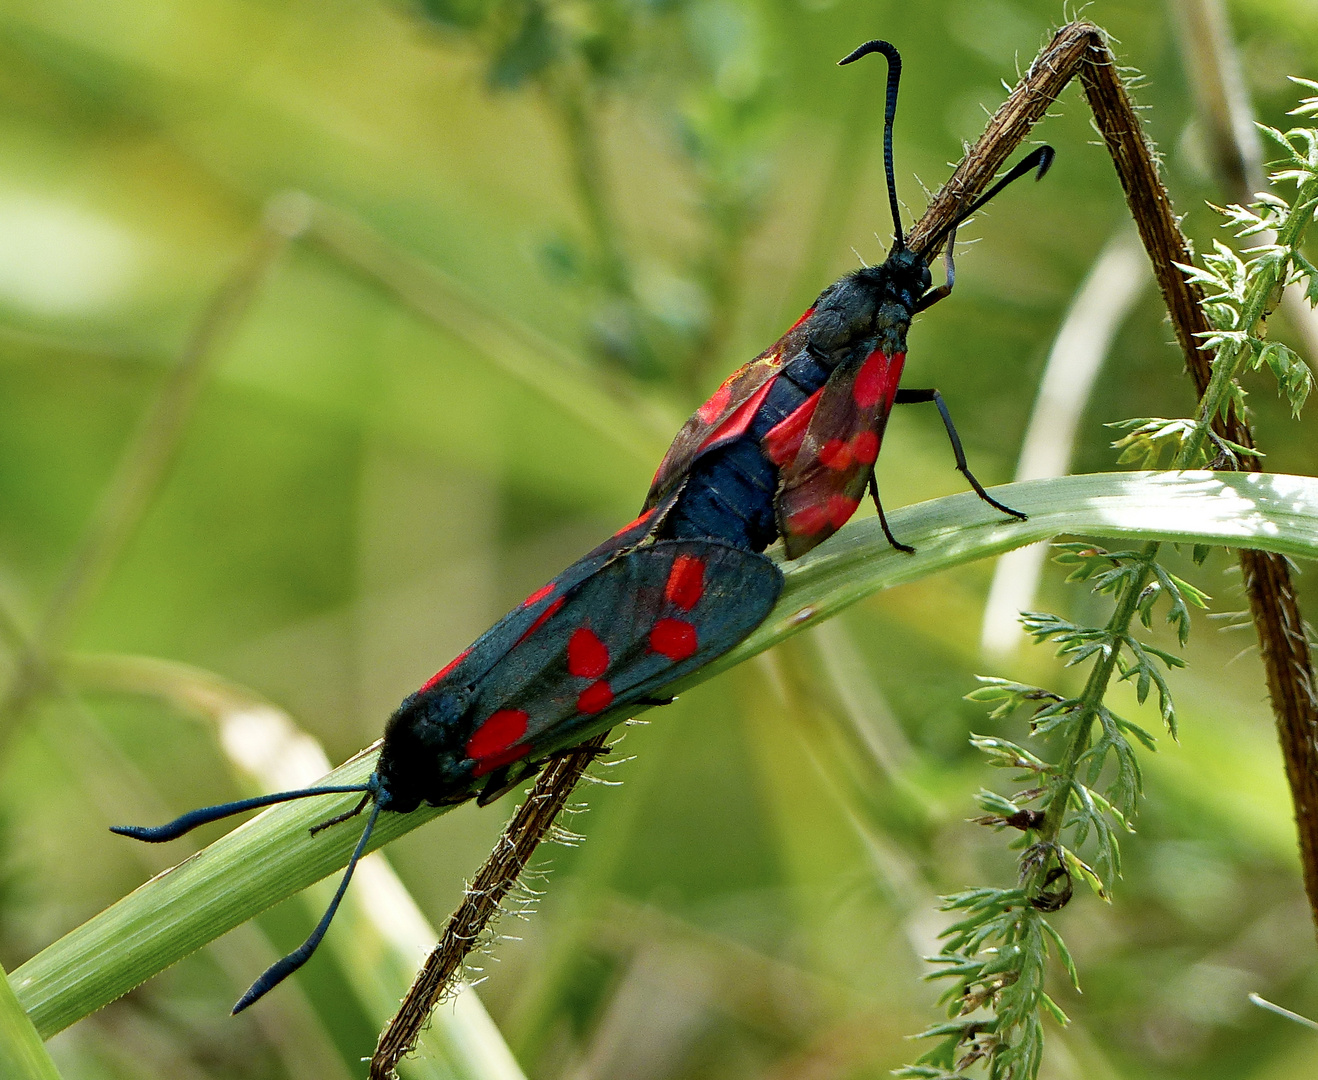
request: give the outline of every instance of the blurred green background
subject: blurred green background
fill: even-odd
[[[8,710],[0,721],[0,962],[12,969],[168,863],[106,833],[106,825],[234,797],[244,791],[203,713],[116,672],[130,655],[164,658],[218,674],[288,711],[338,761],[375,739],[392,707],[510,606],[636,512],[668,437],[723,376],[774,340],[827,282],[889,246],[879,149],[883,63],[836,69],[835,60],[873,35],[893,40],[906,62],[896,136],[897,179],[911,221],[1039,46],[1064,13],[1043,0],[424,0],[97,0],[0,3],[0,591]],[[937,894],[1015,874],[1002,839],[968,823],[974,790],[997,782],[966,738],[996,728],[965,695],[978,671],[1073,686],[1041,650],[985,660],[976,642],[992,566],[981,565],[889,593],[688,695],[627,733],[613,787],[587,787],[581,846],[545,848],[546,894],[527,923],[506,920],[479,992],[528,1077],[607,1080],[876,1078],[920,1052],[904,1038],[937,1018],[919,957],[934,951]],[[1183,738],[1148,761],[1149,794],[1113,906],[1082,895],[1057,919],[1079,962],[1085,995],[1055,985],[1073,1026],[1051,1031],[1047,1077],[1276,1079],[1314,1072],[1318,1036],[1247,1005],[1249,990],[1318,1014],[1313,928],[1298,879],[1292,824],[1253,637],[1200,618],[1177,689]],[[982,481],[1010,480],[1043,363],[1069,303],[1127,211],[1076,85],[1038,132],[1059,150],[1047,180],[1015,187],[963,234],[956,294],[913,327],[907,383],[942,388]],[[325,951],[277,996],[236,1020],[227,1009],[265,960],[208,948],[50,1042],[66,1078],[359,1076],[377,1030],[352,990],[359,974]],[[1145,79],[1137,93],[1187,230],[1202,247],[1219,231],[1206,202],[1235,198],[1190,85],[1186,25],[1197,5],[1098,0],[1085,9]],[[1107,420],[1187,413],[1193,401],[1158,300],[1147,287],[1120,329],[1079,432],[1075,470],[1112,468]],[[1318,8],[1309,0],[1232,0],[1228,19],[1257,115],[1281,127],[1298,94],[1285,75],[1318,76]],[[463,808],[390,847],[388,857],[428,918],[440,926],[514,805]],[[892,507],[961,489],[935,412],[903,410],[892,420],[878,472]],[[1252,402],[1271,470],[1318,472],[1318,444],[1259,381]],[[295,945],[315,916],[295,900],[256,920],[257,938],[272,953]],[[1226,613],[1245,607],[1229,557],[1216,555],[1191,575]],[[1106,606],[1049,572],[1039,603],[1084,619]],[[71,663],[45,680],[18,660],[32,638]],[[1318,610],[1318,588],[1301,576],[1308,611]]]

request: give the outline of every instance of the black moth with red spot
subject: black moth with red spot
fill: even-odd
[[[366,785],[310,788],[196,810],[160,828],[116,827],[114,831],[153,843],[172,839],[203,823],[278,801],[355,790],[364,795],[356,809],[317,827],[334,825],[372,805],[368,820],[329,909],[305,944],[267,970],[233,1008],[241,1012],[303,964],[323,938],[381,811],[408,813],[421,806],[492,800],[531,775],[548,756],[577,745],[625,717],[625,708],[664,703],[662,688],[732,649],[766,618],[783,587],[782,571],[761,551],[781,536],[788,560],[798,557],[846,524],[869,487],[889,541],[899,548],[884,519],[872,471],[893,404],[933,401],[941,412],[959,469],[981,497],[1004,513],[1024,517],[990,498],[969,471],[945,405],[936,390],[898,390],[911,318],[952,292],[952,255],[956,226],[1008,184],[1033,169],[1041,177],[1053,159],[1051,147],[1039,147],[960,214],[929,250],[946,241],[946,282],[933,290],[926,257],[905,246],[893,176],[892,131],[900,72],[900,55],[888,42],[870,41],[841,62],[880,51],[889,64],[883,154],[896,243],[882,266],[861,268],[830,287],[778,342],[729,378],[681,429],[655,475],[642,515],[532,595],[402,703],[387,725],[377,767]]]

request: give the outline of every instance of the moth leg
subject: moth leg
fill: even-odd
[[[889,528],[880,500],[875,473],[871,471],[868,483],[869,490],[876,508],[881,525],[885,535],[892,547],[908,554],[914,554],[916,549],[897,540]]]
[[[310,827],[309,832],[313,836],[324,830],[348,820],[360,814],[363,810],[373,799],[372,793],[368,792],[354,808]]]
[[[955,276],[953,253],[956,237],[956,229],[954,226],[948,236],[944,252],[945,282],[936,288],[929,291],[917,302],[913,313],[922,312],[951,294],[954,286]]]
[[[990,496],[969,470],[961,443],[943,398],[937,389],[918,389],[898,390],[895,397],[895,404],[923,403],[931,402],[935,403],[940,413],[954,453],[957,468],[966,479],[980,498],[1002,512],[1021,520],[1027,520],[1027,515],[1004,505]]]
[[[639,705],[643,705],[653,707],[660,707],[670,705],[676,700],[676,696],[660,697],[648,696],[637,699],[635,703]]]
[[[553,752],[548,757],[549,760],[565,757],[572,754],[583,751],[588,752],[592,759],[609,754],[612,748],[606,745],[592,748],[588,748],[581,745],[577,745]]]
[[[541,765],[515,770],[510,764],[492,772],[477,798],[477,806],[482,807],[488,805],[540,771]]]

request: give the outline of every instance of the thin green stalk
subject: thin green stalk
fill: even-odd
[[[1104,701],[1117,663],[1121,647],[1138,609],[1139,598],[1150,577],[1149,566],[1156,557],[1161,545],[1155,541],[1146,544],[1142,552],[1144,567],[1135,577],[1127,579],[1126,586],[1119,595],[1114,610],[1105,627],[1107,645],[1091,672],[1081,695],[1074,731],[1057,769],[1061,782],[1057,784],[1057,795],[1046,808],[1043,822],[1037,830],[1040,843],[1052,845],[1059,842],[1066,822],[1072,788],[1083,757],[1089,748],[1092,728]],[[1036,896],[1044,887],[1051,865],[1045,860],[1035,865],[1025,883],[1027,896]]]
[[[209,720],[249,796],[314,783],[330,766],[318,743],[288,715],[251,690],[204,669],[151,657],[105,654],[69,657],[61,674],[90,691],[107,691],[156,698],[181,715],[196,714]],[[336,931],[324,944],[350,978],[353,991],[373,1024],[384,1027],[411,982],[418,954],[427,950],[438,936],[385,859],[364,861],[335,919]],[[526,1080],[473,988],[464,985],[451,997],[449,1008],[436,1012],[414,1051],[399,1068],[407,1080]],[[313,920],[323,912],[337,884],[327,880],[308,890],[303,897]],[[239,968],[226,963],[244,988],[278,954],[257,957]],[[258,1020],[285,1028],[288,1016],[256,1010]],[[302,1076],[325,1077],[325,1067]],[[235,941],[232,933],[211,946]],[[286,1007],[291,999],[279,995],[275,1001]]]
[[[266,277],[301,224],[287,222],[276,207],[269,213],[243,261],[222,283],[189,336],[176,363],[120,461],[98,507],[39,625],[35,646],[44,651],[61,648],[71,628],[101,584],[149,507],[175,458],[206,377],[219,350],[249,308]]]
[[[562,64],[545,78],[544,85],[560,121],[568,154],[572,187],[591,235],[599,282],[608,298],[620,327],[623,347],[629,354],[625,367],[643,374],[656,372],[658,359],[644,329],[642,312],[617,215],[608,188],[605,158],[600,132],[600,91],[582,62]]]

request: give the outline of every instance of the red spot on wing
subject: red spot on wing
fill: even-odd
[[[705,561],[697,557],[683,554],[677,556],[672,565],[665,587],[665,598],[684,611],[690,611],[702,597],[704,590],[704,581]]]
[[[826,499],[814,502],[791,515],[786,522],[788,531],[793,535],[811,536],[827,529],[831,532],[840,528],[847,522],[858,507],[859,501],[841,493],[828,494]]]
[[[440,682],[451,673],[453,669],[465,659],[470,653],[470,647],[455,658],[447,665],[430,678],[420,689],[417,693],[423,693],[429,690]]]
[[[878,435],[873,430],[867,430],[857,433],[850,442],[851,455],[854,461],[863,465],[872,465],[877,458],[880,444]]]
[[[521,746],[514,745],[526,734],[529,716],[526,711],[515,709],[497,710],[484,721],[467,742],[465,749],[468,758],[479,762],[475,774],[479,775],[524,756],[529,750],[529,745]]]
[[[834,494],[829,496],[826,505],[826,509],[829,524],[835,529],[840,529],[848,521],[859,505],[859,501],[842,494]]]
[[[709,399],[698,408],[696,415],[703,423],[711,423],[719,417],[725,409],[731,397],[731,385],[739,373],[732,375],[721,385]]]
[[[853,459],[853,453],[851,443],[835,438],[826,441],[820,449],[818,455],[820,462],[832,471],[846,471],[851,466]]]
[[[874,407],[883,396],[888,376],[889,364],[889,357],[881,351],[876,349],[867,357],[857,375],[852,389],[853,399],[860,409],[869,409]]]
[[[586,627],[580,627],[571,634],[567,650],[567,664],[570,674],[578,677],[596,679],[607,669],[609,660],[608,649],[595,633]]]
[[[823,530],[829,523],[829,514],[826,506],[818,504],[810,504],[788,517],[786,524],[789,532],[796,535],[811,536]]]
[[[546,606],[545,610],[540,613],[531,625],[519,638],[516,644],[520,645],[539,629],[545,622],[563,606],[565,598],[559,597]]]
[[[609,683],[601,679],[582,691],[577,700],[577,708],[579,713],[589,715],[598,713],[609,707],[613,703],[614,695]]]
[[[765,435],[762,444],[771,462],[780,468],[784,468],[794,460],[801,447],[805,434],[823,391],[822,386]]]
[[[675,662],[688,658],[698,650],[698,635],[694,625],[684,620],[666,618],[658,620],[652,629],[649,638],[649,646],[652,651],[660,654]]]
[[[771,378],[724,420],[705,440],[698,449],[702,450],[716,442],[730,441],[744,434],[749,428],[756,414],[762,406],[770,391],[775,380]]]
[[[555,583],[551,582],[537,590],[525,599],[521,606],[526,607],[532,606],[553,592]]]
[[[655,511],[652,508],[633,520],[613,534],[615,538],[624,535],[629,531],[645,523],[647,519],[651,517]],[[659,472],[658,470],[655,475],[655,480],[658,480]],[[662,463],[659,470],[662,471]]]
[[[814,308],[812,307],[807,309],[789,329],[786,333],[790,333],[802,325],[814,312]]]
[[[891,407],[904,364],[905,353],[897,353],[890,357],[876,349],[866,359],[857,375],[853,388],[853,400],[860,409],[871,409],[882,399]]]

